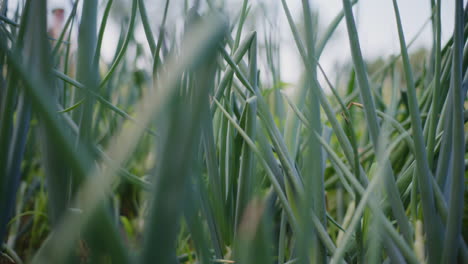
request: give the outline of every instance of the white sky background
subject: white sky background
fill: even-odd
[[[363,56],[367,59],[375,59],[381,56],[386,57],[400,52],[399,41],[392,1],[388,0],[359,0],[354,9],[358,25],[358,32]],[[397,0],[399,6],[405,37],[407,43],[414,37],[430,16],[430,0]],[[342,64],[350,61],[351,57],[345,22],[344,19],[325,49],[320,61],[326,72],[333,77],[333,71],[336,64]],[[314,1],[315,7],[319,12],[319,24],[325,28],[342,9],[342,0],[322,0]],[[442,41],[443,45],[453,33],[454,15],[454,0],[442,0]],[[430,49],[432,45],[432,30],[430,22],[409,51],[423,47]],[[294,10],[295,19],[300,19],[301,9],[300,0],[289,1],[290,8]],[[284,79],[293,81],[299,79],[300,71],[289,71],[284,71]],[[289,57],[299,56],[287,50],[282,52],[283,62]],[[299,57],[291,61],[293,68],[300,67]],[[292,40],[291,32],[287,32],[283,35]],[[287,31],[289,27],[285,24],[283,31]],[[281,19],[286,20],[283,11]]]
[[[358,30],[363,54],[366,59],[374,59],[380,56],[386,57],[390,55],[399,53],[399,44],[393,9],[392,0],[359,0],[354,9],[358,24]],[[296,84],[304,70],[288,24],[282,8],[280,0],[250,0],[249,3],[252,7],[252,11],[257,11],[255,21],[247,22],[247,25],[259,30],[259,39],[263,39],[261,30],[263,18],[258,5],[263,4],[270,9],[268,13],[269,18],[279,25],[281,73],[283,81]],[[336,67],[350,61],[350,53],[345,24],[343,20],[325,49],[320,62],[329,76],[334,79]],[[430,16],[430,0],[398,0],[406,39],[408,43]],[[318,11],[320,28],[324,30],[342,8],[342,0],[311,0],[312,6]],[[454,15],[454,0],[442,0],[442,38],[443,44],[449,39],[453,31]],[[120,30],[120,26],[114,23],[108,23],[108,27],[103,44],[102,56],[108,61],[114,54]],[[152,28],[155,32],[162,17],[165,0],[146,0],[147,14],[153,22]],[[181,24],[183,0],[170,0],[168,25]],[[410,50],[415,50],[422,47],[430,49],[432,40],[432,33],[431,24],[429,23],[422,34]],[[299,22],[302,18],[301,0],[288,0],[288,4],[295,21]],[[225,9],[236,15],[240,10],[242,5],[242,0],[226,0]],[[49,0],[49,9],[60,6],[66,8],[66,17],[69,13],[71,8],[70,0]],[[131,0],[115,0],[112,8],[123,8],[130,16]],[[137,28],[135,38],[147,46],[143,30],[141,25]],[[107,1],[99,1],[101,14]],[[17,0],[10,0],[10,6],[16,6]]]

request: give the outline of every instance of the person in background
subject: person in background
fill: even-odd
[[[65,12],[64,8],[59,7],[57,8],[52,9],[51,23],[49,24],[48,33],[50,37],[54,39],[58,39],[60,35],[64,25],[65,19]]]

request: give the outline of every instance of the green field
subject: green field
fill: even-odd
[[[286,17],[291,36],[301,60],[301,78],[295,83],[287,83],[282,76],[281,50],[284,44],[273,25],[266,21],[260,26],[262,8],[255,1],[243,0],[236,10],[223,11],[222,2],[213,0],[187,1],[168,0],[149,14],[147,7],[153,2],[143,0],[75,0],[70,13],[54,9],[55,20],[63,15],[63,23],[53,30],[47,20],[52,18],[46,0],[19,0],[16,8],[7,11],[8,0],[0,0],[0,263],[169,263],[279,263],[468,263],[468,210],[466,206],[468,174],[468,116],[466,95],[468,88],[468,7],[460,0],[455,0],[451,18],[454,28],[447,42],[442,42],[441,0],[429,0],[433,11],[425,26],[431,27],[432,48],[416,50],[408,49],[419,36],[406,35],[397,1],[393,0],[399,53],[389,58],[366,61],[353,10],[361,4],[356,0],[342,0],[342,10],[329,25],[319,24],[315,1],[301,0],[301,15],[293,15],[288,0],[272,1]],[[337,73],[325,72],[319,61],[324,49],[332,43],[339,24],[347,27],[346,39],[351,50],[351,62]],[[114,55],[103,44],[112,24],[121,27]],[[175,31],[168,16],[175,8],[183,23],[182,29]]]

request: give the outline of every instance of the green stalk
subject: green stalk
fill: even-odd
[[[248,0],[244,0],[242,6],[242,8],[239,21],[237,24],[237,28],[236,35],[232,49],[232,54],[236,51],[239,46],[240,41],[241,37],[242,30],[244,25],[244,23],[248,14],[248,9],[249,11],[248,4]]]
[[[359,85],[360,96],[364,106],[366,121],[375,153],[379,153],[378,138],[379,138],[380,130],[375,109],[375,104],[371,92],[366,70],[360,48],[359,40],[354,18],[349,0],[343,0],[343,3],[347,25],[352,57]],[[395,183],[392,167],[388,160],[381,160],[385,163],[383,172],[385,175],[384,180],[387,187],[388,197],[394,215],[407,241],[412,241],[412,231],[402,203]]]
[[[258,110],[258,114],[268,132],[274,146],[276,150],[280,160],[283,165],[289,180],[292,184],[293,188],[300,193],[303,193],[303,188],[301,180],[298,172],[295,167],[291,158],[288,153],[286,146],[277,126],[276,125],[267,105],[265,101],[261,95],[258,89],[254,90],[252,86],[247,79],[234,62],[230,58],[226,51],[221,48],[221,54],[226,60],[230,65],[243,85],[251,92],[254,92],[257,96]]]
[[[190,41],[191,45],[182,49],[180,57],[173,57],[169,62],[167,68],[169,72],[161,82],[166,89],[161,89],[161,94],[144,97],[141,102],[137,105],[137,115],[140,116],[142,124],[146,125],[161,113],[161,109],[166,109],[169,99],[174,95],[174,89],[168,89],[176,86],[183,72],[187,69],[192,69],[201,63],[201,58],[210,53],[216,46],[217,41],[222,38],[224,27],[224,23],[220,23],[217,19],[216,22],[207,22],[197,27],[195,31],[190,34],[187,41]],[[77,199],[80,203],[83,209],[82,216],[78,218],[72,214],[67,214],[54,233],[49,243],[37,257],[37,262],[60,263],[64,260],[77,238],[81,229],[92,216],[108,193],[110,187],[115,178],[115,169],[104,166],[102,170],[95,170],[77,194]],[[109,144],[109,150],[105,152],[118,164],[125,162],[132,153],[135,148],[137,143],[144,131],[142,127],[134,126],[123,130],[113,138],[113,142],[119,142],[119,144]],[[76,157],[85,158],[78,156],[74,149],[66,149],[71,151],[72,161],[76,161]],[[52,110],[47,112],[47,117],[55,117],[56,112]],[[71,142],[64,140],[57,143],[58,144],[69,146]],[[46,109],[51,108],[53,104],[40,104]],[[42,99],[43,94],[34,92],[34,96],[38,96]],[[82,169],[87,170],[88,166],[78,166]],[[53,131],[59,131],[57,134],[61,131],[59,128]],[[53,249],[55,254],[50,254]],[[61,248],[60,252],[55,249]]]
[[[113,111],[120,116],[132,122],[145,128],[146,132],[150,134],[150,135],[157,136],[157,133],[149,128],[142,125],[140,121],[137,120],[131,116],[123,110],[114,105],[96,92],[90,90],[89,92],[91,96],[92,96],[109,109]],[[53,70],[53,74],[57,77],[79,89],[84,90],[86,87],[82,84],[57,70]]]
[[[435,47],[434,45],[435,53],[435,65],[433,83],[433,88],[430,120],[425,124],[429,124],[427,139],[427,153],[429,165],[431,171],[434,167],[434,155],[435,139],[437,120],[437,116],[439,112],[440,100],[441,80],[441,14],[441,0],[437,0],[435,8],[435,24]]]
[[[45,76],[38,73],[34,74],[26,74],[25,68],[19,61],[18,57],[12,54],[8,53],[7,59],[12,70],[21,77],[27,93],[33,103],[34,108],[40,115],[42,121],[47,128],[47,135],[54,139],[55,146],[59,146],[60,151],[56,155],[60,154],[68,167],[72,169],[74,173],[74,177],[78,182],[84,178],[91,165],[90,156],[82,145],[73,146],[73,140],[67,132],[61,120],[58,119],[57,112],[50,89],[51,85],[48,85]],[[50,263],[48,259],[52,255],[54,256],[59,255],[63,259],[69,255],[67,250],[57,251],[58,246],[52,245],[53,251],[53,255],[48,249],[52,239],[47,239],[40,250],[36,254],[33,263]],[[126,261],[125,251],[123,248],[120,240],[111,239],[107,245],[115,250],[113,255],[123,261]],[[103,232],[111,231],[109,235],[115,234],[114,226],[104,212],[102,206],[98,212],[99,219],[106,228]],[[74,239],[59,239],[61,245],[67,245],[71,247],[76,240]],[[67,232],[71,230],[77,232],[81,231],[73,228],[66,228]],[[0,49],[4,51],[8,50],[4,45],[0,45]],[[47,67],[42,67],[44,71],[48,72]],[[69,215],[77,216],[69,212],[65,215]],[[50,237],[57,235],[54,232]],[[42,56],[48,55],[44,52]],[[57,228],[60,229],[60,224]]]
[[[452,263],[456,262],[457,251],[460,246],[459,239],[461,235],[461,225],[463,216],[463,212],[465,180],[465,169],[464,158],[465,154],[464,121],[463,113],[465,96],[462,91],[462,56],[464,43],[463,28],[464,23],[463,0],[457,0],[455,3],[455,24],[453,46],[452,76],[453,80],[451,90],[451,95],[453,99],[453,117],[452,121],[453,131],[452,146],[453,156],[452,160],[453,172],[451,182],[451,186],[449,204],[449,211],[447,223],[447,230],[444,242],[442,257],[442,261],[446,263]]]
[[[309,129],[311,129],[310,123],[307,119],[293,103],[286,95],[284,97],[289,105],[293,110],[294,112],[299,118],[306,126]],[[338,177],[345,188],[350,194],[350,195],[354,197],[354,193],[346,180],[341,176],[343,176],[340,172],[338,176]],[[336,163],[336,160],[340,160],[337,155],[333,150],[329,149],[327,149],[328,144],[324,141],[323,142],[319,140],[322,145],[327,145],[322,147],[326,148],[325,149],[333,159],[334,157]],[[357,183],[355,184],[359,183],[355,180],[357,178],[353,176],[351,178]],[[337,164],[331,164],[334,166]],[[343,167],[337,166],[341,168]]]
[[[213,209],[210,205],[208,195],[208,190],[202,182],[202,174],[192,181],[194,181],[198,188],[194,188],[194,193],[198,189],[197,193],[196,193],[200,201],[203,215],[206,219],[210,235],[211,241],[213,245],[214,250],[216,258],[223,258],[222,245],[224,242],[222,236],[222,230],[218,227],[223,224],[215,222],[217,219],[214,214],[215,213]]]
[[[40,122],[38,133],[41,140],[40,148],[42,152],[42,164],[45,168],[47,175],[46,181],[50,189],[48,193],[49,202],[48,206],[50,219],[52,226],[55,226],[60,218],[65,212],[68,205],[69,195],[68,189],[70,181],[68,168],[64,165],[66,161],[63,159],[63,155],[60,155],[60,148],[53,144],[53,139],[47,131],[46,125]],[[47,7],[45,1],[30,1],[31,11],[27,15],[25,27],[24,42],[24,56],[28,59],[23,62],[37,79],[48,75],[51,64],[49,57],[49,44],[46,38],[46,31],[47,23],[45,18]],[[50,101],[55,102],[57,99],[57,92],[52,85],[48,87],[40,87],[46,89],[51,92]],[[41,69],[32,68],[32,65],[41,65]],[[50,78],[48,80],[50,85]]]
[[[285,187],[284,176],[279,165],[275,156],[272,150],[272,146],[271,145],[265,137],[259,136],[257,138],[260,150],[262,151],[265,158],[272,171],[276,177],[276,178],[280,184],[283,190],[285,190]],[[264,129],[263,127],[259,127],[257,133],[259,135],[263,134],[260,132],[267,133]]]
[[[313,89],[311,90],[316,96],[320,97],[320,102],[329,121],[339,141],[340,145],[344,152],[350,164],[354,164],[357,159],[353,154],[357,149],[353,149],[352,145],[347,137],[345,132],[338,121],[335,115],[335,111],[330,104],[327,97],[323,91],[323,89]],[[311,63],[306,55],[305,49],[299,37],[298,30],[293,21],[288,7],[285,1],[282,1],[283,7],[285,12],[298,49],[304,64],[307,69],[312,68]],[[292,152],[291,155],[296,156],[295,154],[297,146],[295,141],[298,133],[298,125],[290,122],[294,122],[292,116],[288,116],[286,125],[285,138],[291,142],[288,146]],[[364,172],[360,167],[360,177],[364,183],[368,183]],[[305,97],[302,91],[301,93],[298,93],[298,103],[302,103]],[[320,87],[320,84],[314,78],[315,86]],[[311,58],[315,62],[315,58]]]
[[[99,62],[101,51],[103,38],[105,31],[110,12],[113,2],[113,0],[108,0],[103,16],[99,30],[97,41],[94,58],[94,62],[93,62],[96,68],[99,69]]]
[[[110,12],[113,2],[113,0],[108,0],[104,11],[99,30],[97,40],[93,62],[93,66],[99,71],[100,65],[99,63],[101,58],[101,53],[102,43],[106,27]],[[99,124],[101,123],[103,114],[102,113],[102,106],[101,104],[96,112],[98,113],[94,115],[95,117],[93,125],[94,129],[93,134],[96,135],[98,134]],[[96,86],[98,82],[98,80],[97,79],[96,82]],[[98,91],[96,92],[100,92],[102,91]],[[99,75],[98,78],[100,77]]]
[[[223,95],[225,90],[233,76],[234,72],[234,67],[231,65],[235,65],[240,62],[245,54],[248,50],[256,34],[255,32],[252,32],[247,36],[245,38],[231,58],[228,54],[224,49],[225,48],[221,48],[221,53],[224,57],[231,67],[226,70],[221,80],[218,85],[217,89],[215,89],[215,99],[219,101]],[[214,103],[211,107],[213,108]]]
[[[236,237],[238,233],[238,229],[248,203],[249,203],[253,196],[253,192],[255,181],[254,168],[255,170],[254,164],[253,153],[245,141],[242,145],[240,166],[237,185],[237,190],[234,228]],[[256,118],[256,96],[248,99],[246,103],[242,122],[245,127],[244,129],[248,135],[253,140],[255,140]]]
[[[453,120],[453,107],[449,107],[453,105],[453,96],[447,96],[446,102],[442,110],[442,115],[439,124],[442,129],[443,126],[443,133],[442,138],[440,142],[439,153],[437,164],[436,176],[437,182],[441,189],[445,189],[448,181],[452,156],[452,150]],[[450,92],[453,89],[449,89]]]
[[[209,180],[208,187],[211,205],[213,212],[215,221],[213,221],[212,227],[215,231],[216,237],[215,241],[219,241],[219,248],[223,248],[224,243],[223,239],[219,237],[219,233],[227,229],[226,224],[226,210],[224,206],[224,198],[222,194],[223,186],[221,183],[221,176],[216,155],[216,148],[211,117],[209,98],[205,97],[203,104],[203,113],[204,115],[202,120],[203,124],[202,129],[202,141],[204,152],[206,167]]]
[[[65,35],[68,31],[69,26],[71,29],[72,27],[72,22],[75,17],[77,8],[79,1],[80,0],[76,0],[73,6],[73,8],[67,20],[59,37],[56,41],[56,43],[52,52],[52,56],[55,57],[58,53],[63,42]]]
[[[96,90],[99,74],[97,66],[93,62],[93,56],[95,52],[97,40],[97,0],[85,0],[83,4],[83,9],[81,18],[81,22],[79,26],[77,60],[77,70],[76,75],[79,82],[83,83],[86,88],[85,91],[77,93],[82,98],[86,98],[83,107],[79,108],[77,112],[75,112],[75,118],[80,127],[80,139],[86,144],[90,143],[94,135],[91,135],[92,127],[92,117],[94,105],[94,99],[89,96],[87,90]]]
[[[239,227],[240,221],[248,202],[252,199],[254,184],[256,183],[255,176],[254,156],[251,150],[245,142],[242,144],[241,160],[238,181],[238,189],[236,205],[236,216],[234,226],[236,235]],[[257,106],[255,97],[246,100],[245,110],[245,130],[248,136],[255,141]],[[253,89],[258,89],[257,84],[257,45],[256,36],[254,36],[249,49],[249,81]]]
[[[355,183],[359,188],[361,199],[359,204],[355,211],[351,222],[344,237],[332,258],[331,263],[338,263],[341,259],[348,248],[354,231],[361,220],[361,215],[365,208],[366,204],[369,204],[375,216],[374,220],[385,229],[390,237],[396,244],[410,263],[419,263],[413,252],[399,236],[392,226],[390,222],[385,218],[384,214],[380,211],[378,203],[371,198],[376,196],[372,194],[376,190],[375,188],[382,184],[382,177],[386,176],[381,172],[385,169],[384,165],[380,165],[372,180],[365,191],[360,187],[359,183]],[[388,159],[388,155],[394,147],[388,147],[385,152],[377,156],[382,159]],[[342,165],[344,169],[344,165]]]
[[[321,224],[326,228],[325,191],[324,184],[322,148],[314,133],[322,135],[322,129],[320,115],[320,103],[319,98],[315,96],[316,92],[309,91],[308,96],[308,115],[310,121],[311,129],[309,133],[308,158],[311,159],[307,167],[308,172],[304,176],[304,188],[306,191],[302,201],[303,205],[302,210],[307,213],[310,207],[319,218]],[[312,85],[308,85],[310,90],[314,89],[316,90],[321,89],[319,86],[315,85],[317,76],[315,63],[315,41],[311,10],[308,0],[302,0],[307,50],[307,54],[312,67],[308,68],[307,75],[312,81]],[[311,261],[315,263],[325,263],[327,254],[324,246],[318,239],[317,235],[314,231],[310,241],[311,250],[310,255]],[[308,229],[307,218],[303,218],[303,234],[306,240],[302,241],[305,250],[307,250],[309,235]]]
[[[14,113],[14,86],[17,82],[16,78],[13,75],[10,79],[9,83],[2,87],[2,95],[0,103],[0,164],[2,164],[0,171],[2,176],[0,178],[0,208],[1,212],[0,227],[0,237],[2,240],[6,232],[6,223],[8,222],[7,211],[7,198],[9,177],[6,164],[8,163],[9,155],[10,143],[12,136],[12,131],[14,123],[13,121]]]
[[[286,233],[286,215],[283,209],[281,212],[280,229],[280,231],[278,239],[278,263],[284,263],[285,257],[285,253]]]
[[[286,119],[284,135],[286,143],[289,153],[294,161],[297,155],[299,142],[298,141],[300,130],[300,122],[292,111],[288,111]],[[295,42],[298,47],[299,52],[304,63],[307,64],[309,63],[306,53],[305,49],[304,49],[300,38],[299,33],[294,24],[290,10],[286,1],[282,0],[281,3],[291,29]],[[297,105],[299,109],[303,108],[305,101],[307,89],[306,89],[305,83],[300,85],[300,89],[295,92],[295,99]],[[301,43],[300,48],[298,43]]]
[[[20,25],[14,21],[5,16],[0,14],[0,20],[6,23],[16,27],[19,27]],[[5,0],[5,4],[6,6],[6,2]]]
[[[160,51],[164,40],[164,36],[165,27],[168,11],[170,0],[166,0],[163,17],[160,28],[158,36],[158,39],[155,50],[153,53],[153,72],[152,70],[153,76],[153,86],[155,86],[157,78],[157,74],[159,70],[159,66],[162,61],[162,59],[160,55]]]
[[[63,72],[67,75],[70,67],[69,63],[70,61],[70,55],[71,49],[70,45],[67,45],[65,50],[64,57],[65,55],[64,61]],[[63,82],[63,90],[62,94],[63,96],[62,105],[66,105],[72,101],[66,96],[66,95],[72,93],[67,93],[67,88],[70,86],[65,82]],[[67,40],[70,44],[71,40],[72,32],[74,30],[70,30],[67,37]],[[77,22],[76,16],[75,16],[71,23],[70,27],[73,29],[73,25],[74,27],[76,20]],[[68,96],[68,97],[72,97],[73,96]]]
[[[164,109],[167,115],[159,117],[164,129],[162,145],[162,157],[158,158],[154,189],[151,200],[149,217],[145,232],[146,236],[140,261],[142,263],[173,263],[176,255],[176,241],[180,211],[183,205],[183,197],[179,194],[179,190],[185,191],[188,185],[194,158],[198,150],[201,133],[203,99],[208,96],[208,92],[213,80],[215,52],[213,52],[204,58],[205,64],[194,71],[194,75],[201,79],[195,81],[195,85],[188,85],[193,88],[192,94],[177,95],[170,99],[168,107]],[[194,95],[191,99],[187,97]]]
[[[113,74],[116,68],[125,55],[128,45],[133,34],[136,17],[136,14],[138,6],[138,0],[132,0],[132,4],[131,15],[129,24],[123,45],[119,51],[117,56],[113,63],[108,72],[103,79],[99,84],[99,88],[102,88],[109,80]]]
[[[301,230],[296,219],[295,215],[289,202],[274,174],[253,141],[250,139],[246,133],[236,122],[222,106],[216,99],[213,99],[215,103],[218,107],[229,120],[248,144],[249,146],[257,156],[261,164],[267,173],[269,179],[273,186],[281,204],[286,213],[293,232],[297,234]],[[321,224],[314,212],[311,212],[312,221],[319,235],[321,240],[324,244],[329,252],[334,253],[336,248],[331,239],[324,228]]]
[[[202,217],[198,212],[202,210],[197,202],[199,194],[196,188],[199,186],[195,185],[194,188],[188,188],[188,193],[186,199],[193,202],[187,202],[185,206],[184,215],[187,225],[192,237],[197,253],[197,257],[201,263],[207,263],[211,261],[211,255],[209,251],[209,247],[208,238],[204,231]],[[202,163],[199,160],[198,163]]]
[[[147,38],[148,44],[152,53],[153,57],[156,50],[156,42],[154,39],[153,33],[151,27],[147,14],[146,9],[144,2],[144,0],[138,0],[140,15],[142,22],[146,38]]]
[[[330,148],[326,142],[321,140],[322,145],[327,151],[334,162],[338,162],[339,167],[346,173],[344,173],[357,190],[360,195],[365,191],[361,185],[352,174],[345,166],[338,157],[334,151]],[[391,123],[398,129],[402,132],[400,139],[395,140],[393,146],[397,146],[397,143],[403,139],[410,140],[409,135],[397,122],[390,119]],[[393,238],[396,239],[398,247],[404,252],[406,252],[405,255],[411,257],[407,246],[401,243],[395,235],[397,231],[388,229],[387,227],[387,231],[390,232]],[[309,126],[306,119],[292,103],[288,101],[293,109],[303,122]],[[384,225],[388,227],[391,223],[385,218],[381,217],[381,221],[383,221],[386,223]],[[374,206],[372,210],[377,210],[376,212],[381,215],[383,215],[379,208]],[[380,115],[384,116],[386,115],[378,111]],[[393,149],[394,147],[389,148]]]
[[[278,196],[283,208],[288,216],[288,220],[294,230],[299,231],[299,228],[297,224],[296,218],[293,213],[292,209],[285,195],[282,190],[281,186],[274,176],[274,175],[258,149],[255,144],[248,136],[246,133],[229,114],[216,99],[213,99],[214,102],[221,111],[230,122],[237,130],[247,143],[252,150],[257,156],[260,162],[263,166],[267,173],[272,184],[274,189]]]
[[[397,1],[393,0],[393,4],[396,18],[404,68],[407,85],[408,99],[413,136],[414,140],[416,162],[417,174],[425,224],[424,223],[425,232],[428,236],[427,240],[430,263],[438,263],[440,260],[440,251],[438,250],[441,246],[440,241],[440,236],[441,232],[439,218],[436,212],[435,208],[432,181],[433,176],[429,167],[422,129],[422,125],[414,82],[411,67],[407,50],[400,16]]]
[[[31,115],[31,103],[29,99],[22,90],[18,91],[15,87],[21,88],[17,75],[13,71],[9,75],[8,81],[3,79],[2,73],[0,76],[0,119],[3,119],[0,123],[0,152],[0,162],[3,166],[0,170],[0,196],[1,200],[0,205],[0,239],[4,239],[8,229],[7,223],[9,222],[15,210],[17,192],[20,182],[22,174],[21,164],[23,163],[23,156],[27,140],[29,130]],[[28,56],[36,53],[41,47],[30,45],[29,42],[24,43],[23,38],[29,40],[34,38],[34,30],[31,30],[35,13],[30,16],[26,16],[20,27],[30,29],[23,31],[25,36],[19,36],[17,51],[26,55],[24,60],[29,63],[36,61],[35,56]],[[2,63],[0,65],[0,72],[4,69]],[[0,59],[5,53],[0,52]],[[40,24],[35,26],[40,27]]]

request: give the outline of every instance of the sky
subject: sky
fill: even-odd
[[[399,52],[399,45],[396,25],[394,15],[392,0],[360,0],[354,9],[358,25],[358,32],[363,55],[367,59],[374,59],[380,57],[386,57]],[[263,4],[270,9],[268,13],[271,18],[279,27],[281,72],[283,81],[290,83],[297,83],[301,76],[303,67],[296,48],[292,35],[282,8],[280,0],[249,0],[253,10]],[[430,0],[398,0],[406,40],[408,43],[422,27],[429,18],[430,14]],[[329,76],[335,77],[336,65],[341,65],[350,61],[350,52],[345,23],[341,23],[319,61]],[[319,26],[324,29],[342,9],[342,0],[311,0],[312,7],[316,9],[319,16]],[[442,43],[446,42],[452,34],[454,19],[454,0],[442,0]],[[110,23],[103,42],[103,53],[104,59],[110,59],[114,53],[120,29],[118,25]],[[146,5],[148,14],[154,25],[154,30],[160,21],[165,0],[147,0]],[[432,44],[432,32],[430,23],[428,23],[423,32],[410,50],[415,50],[422,47],[430,49]],[[181,9],[176,7],[183,4],[183,0],[172,0],[169,11],[169,21],[180,21]],[[299,21],[302,17],[301,0],[287,0],[295,21]],[[226,0],[225,9],[237,14],[242,6],[242,0]],[[68,13],[71,8],[69,0],[49,0],[49,9],[56,7],[64,7]],[[136,32],[136,38],[144,44],[145,38],[141,25]],[[130,0],[125,0],[116,1],[130,13]],[[10,0],[10,6],[16,5],[17,0]],[[256,24],[261,18],[255,21],[252,27],[261,28]],[[98,1],[103,5],[107,1]]]
[[[367,59],[375,59],[379,57],[386,57],[394,54],[398,54],[400,49],[397,29],[394,14],[393,5],[391,0],[360,0],[354,9],[358,25],[358,32],[363,56]],[[430,0],[397,0],[399,7],[406,41],[409,42],[417,33],[426,22],[430,16]],[[347,31],[345,23],[341,23],[326,49],[320,61],[326,72],[333,76],[333,71],[336,64],[341,64],[350,61],[350,53],[349,42],[347,36]],[[328,25],[342,8],[342,0],[323,0],[321,1],[312,1],[317,4],[315,7],[319,10],[320,24],[324,26]],[[454,16],[454,0],[442,0],[442,43],[444,43],[449,39],[453,32]],[[413,45],[410,50],[415,50],[423,47],[430,50],[432,43],[432,32],[431,25],[429,22],[418,39]],[[300,18],[301,6],[300,0],[288,1],[292,11],[296,14],[295,18]],[[300,72],[294,71],[286,71],[284,75],[285,80],[294,81],[300,77]],[[297,56],[297,52],[288,51],[283,53],[284,60],[288,57],[293,57]],[[287,68],[295,68],[300,67],[300,61],[295,59],[290,61],[296,65]],[[290,40],[292,38],[292,34],[288,32]],[[284,13],[282,19],[286,20]],[[287,27],[285,29],[281,31],[287,31]]]

